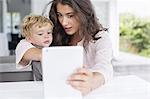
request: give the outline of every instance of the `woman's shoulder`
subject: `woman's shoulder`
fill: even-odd
[[[100,31],[94,36],[99,39],[93,40],[91,41],[95,43],[102,42],[100,43],[107,41],[107,40],[110,41],[110,33],[107,31]]]
[[[95,45],[95,46],[99,46],[100,47],[101,46],[102,47],[106,46],[104,47],[109,46],[111,46],[111,42],[110,33],[107,31],[101,31],[97,33],[96,37],[101,37],[99,39],[94,41]]]
[[[100,39],[107,38],[111,37],[110,36],[109,32],[107,31],[99,31],[96,35],[96,37],[100,37]],[[99,40],[99,39],[98,38],[98,40]]]

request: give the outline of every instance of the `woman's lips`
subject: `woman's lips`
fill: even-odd
[[[71,31],[71,27],[67,28],[64,28],[66,32],[67,32]]]

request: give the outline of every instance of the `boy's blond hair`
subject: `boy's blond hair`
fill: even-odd
[[[21,32],[23,37],[26,37],[31,35],[31,30],[33,26],[35,26],[38,27],[36,26],[40,27],[44,26],[48,24],[50,24],[52,26],[52,30],[54,26],[51,20],[43,16],[39,15],[28,15],[26,16],[25,16],[22,22],[21,27]]]

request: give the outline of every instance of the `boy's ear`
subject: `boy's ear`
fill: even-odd
[[[26,40],[31,43],[32,43],[32,40],[30,36],[28,36],[27,38],[26,36]]]

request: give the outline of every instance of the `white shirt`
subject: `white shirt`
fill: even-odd
[[[20,41],[17,46],[15,51],[16,55],[16,68],[21,69],[25,68],[29,66],[30,66],[31,60],[28,65],[24,66],[20,65],[19,63],[23,57],[23,56],[27,50],[29,50],[31,48],[35,48],[35,46],[34,46],[25,39],[24,39]]]
[[[107,82],[112,79],[113,75],[113,69],[111,61],[112,61],[112,46],[110,38],[108,33],[106,32],[101,32],[96,35],[102,37],[95,42],[94,41],[89,43],[88,50],[89,51],[84,51],[84,64],[82,64],[88,67],[91,71],[95,72],[99,72],[104,76],[105,80],[105,82]],[[82,44],[83,42],[82,41],[77,44],[78,46],[82,46],[84,44]]]

